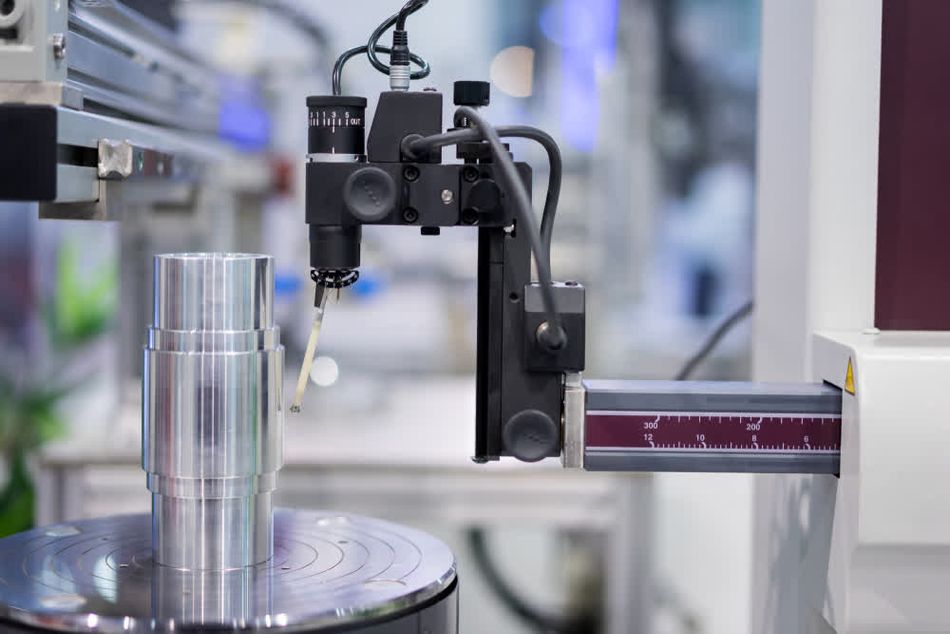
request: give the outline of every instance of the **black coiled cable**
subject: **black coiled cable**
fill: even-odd
[[[365,53],[373,68],[388,76],[390,72],[390,66],[379,59],[378,52],[387,55],[392,55],[392,49],[378,43],[385,32],[394,26],[398,32],[405,30],[405,24],[408,17],[425,6],[429,0],[409,0],[398,13],[394,14],[376,28],[371,35],[367,44],[349,49],[341,54],[334,65],[332,76],[332,87],[334,95],[342,95],[342,75],[345,64],[354,57]],[[410,53],[410,60],[419,67],[409,75],[412,80],[423,79],[431,74],[431,67],[425,59],[415,53]]]

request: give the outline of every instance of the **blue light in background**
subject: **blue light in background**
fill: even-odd
[[[293,297],[303,288],[303,281],[299,274],[291,272],[284,272],[278,271],[275,277],[275,295],[280,298],[287,297]]]
[[[589,153],[595,149],[599,129],[600,103],[597,81],[598,73],[610,70],[615,63],[618,14],[618,0],[557,0],[547,6],[541,15],[540,24],[543,34],[562,48],[561,77],[561,125],[563,137],[574,149]]]
[[[385,280],[380,276],[375,274],[372,270],[364,268],[358,280],[352,287],[352,291],[354,296],[360,299],[369,299],[383,292],[386,288]]]
[[[257,83],[250,79],[234,77],[224,77],[220,81],[222,95],[219,112],[219,137],[241,150],[251,152],[266,150],[269,146],[271,133],[271,121]]]

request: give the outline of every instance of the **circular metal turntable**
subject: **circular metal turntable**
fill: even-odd
[[[0,540],[0,619],[7,624],[56,631],[102,631],[113,632],[210,629],[279,629],[285,631],[374,631],[452,633],[456,632],[455,558],[445,544],[422,532],[378,520],[320,512],[277,510],[274,515],[274,558],[258,566],[220,571],[181,570],[152,563],[150,515],[130,515],[83,521],[40,528]],[[413,629],[392,626],[412,615]]]

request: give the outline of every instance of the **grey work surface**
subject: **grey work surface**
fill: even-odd
[[[584,382],[587,393],[587,411],[666,411],[758,413],[791,414],[841,414],[841,391],[831,386],[805,383],[797,384],[735,382],[682,381],[593,380]]]
[[[334,631],[344,627],[363,632],[455,634],[455,560],[447,546],[425,533],[379,520],[337,514],[283,509],[275,513],[275,552],[273,560],[258,566],[221,571],[188,571],[152,564],[149,515],[129,515],[67,523],[37,529],[0,540],[0,619],[20,625],[56,631],[96,630],[121,632],[205,628],[250,629],[276,628],[287,631]],[[429,609],[448,601],[440,610]]]

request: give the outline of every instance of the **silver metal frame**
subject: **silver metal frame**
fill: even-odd
[[[169,180],[196,182],[208,173],[203,168],[235,155],[217,139],[218,113],[218,81],[215,72],[196,55],[186,50],[173,33],[113,0],[15,0],[15,12],[6,18],[15,25],[15,39],[0,39],[0,104],[46,105],[57,109],[57,143],[60,148],[87,148],[98,152],[98,165],[73,164],[60,157],[56,167],[56,195],[52,201],[40,201],[42,218],[119,219],[128,188],[106,181]],[[152,202],[164,202],[161,191],[152,190]],[[172,201],[180,198],[179,192],[173,192]]]
[[[114,0],[15,0],[15,11],[8,18],[18,34],[14,40],[0,38],[0,102],[63,105],[92,112],[105,111],[114,116],[147,121],[164,126],[214,134],[217,124],[217,79],[214,71],[195,54],[185,49],[174,34]]]
[[[563,417],[562,427],[563,431],[562,465],[566,468],[573,469],[580,469],[584,468],[586,401],[586,394],[581,373],[569,373],[565,378]]]
[[[123,208],[128,200],[126,183],[134,180],[138,192],[148,192],[149,203],[181,203],[194,194],[182,196],[181,189],[167,187],[147,189],[136,185],[153,182],[166,183],[173,181],[193,189],[208,172],[208,168],[231,157],[233,152],[217,140],[188,137],[181,133],[148,125],[57,106],[57,137],[59,145],[86,148],[97,153],[99,164],[95,167],[58,163],[57,168],[57,195],[54,201],[41,203],[40,216],[46,218],[89,219],[107,220],[121,218]]]

